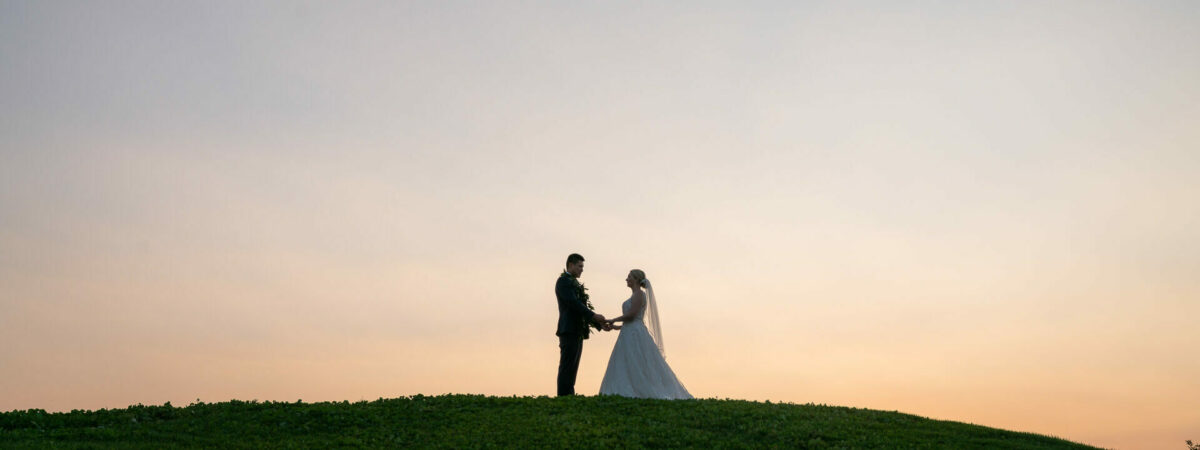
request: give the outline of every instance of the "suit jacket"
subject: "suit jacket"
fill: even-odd
[[[557,280],[555,288],[559,312],[559,317],[556,336],[577,336],[586,337],[589,331],[583,319],[591,321],[595,313],[589,309],[580,297],[575,286],[575,278],[571,276],[560,276]]]

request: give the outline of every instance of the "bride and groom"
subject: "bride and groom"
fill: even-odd
[[[693,398],[666,363],[654,292],[643,271],[632,269],[626,279],[626,284],[632,291],[631,297],[623,303],[621,316],[610,319],[594,312],[585,287],[577,280],[583,273],[584,259],[580,254],[572,254],[568,257],[565,271],[558,278],[555,289],[559,311],[557,334],[559,338],[560,354],[557,383],[557,395],[562,396],[575,394],[574,388],[584,340],[588,338],[592,328],[607,331],[616,330],[620,331],[609,360],[599,393],[603,395],[618,395],[627,397],[669,399],[688,399]]]

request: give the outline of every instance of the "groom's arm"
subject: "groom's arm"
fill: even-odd
[[[556,294],[559,299],[571,309],[589,320],[596,321],[596,315],[592,310],[588,309],[571,284],[569,279],[565,278],[560,278],[556,285]],[[604,320],[602,316],[599,320],[601,322]]]

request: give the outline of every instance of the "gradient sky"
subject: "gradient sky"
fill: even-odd
[[[618,313],[628,269],[643,268],[655,283],[670,364],[694,395],[866,407],[1048,434],[1106,447],[1175,449],[1200,436],[1200,74],[1200,2],[685,2],[430,2],[0,1],[0,409],[64,410],[237,399],[325,401],[431,394],[552,395],[558,354],[553,282],[571,251],[588,257],[584,280],[600,313]],[[616,334],[603,334],[586,343],[577,389],[596,392]]]

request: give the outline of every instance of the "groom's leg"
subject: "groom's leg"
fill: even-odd
[[[560,340],[560,361],[558,370],[557,385],[557,395],[561,396],[574,395],[574,386],[575,382],[582,349],[582,340],[577,336],[563,336],[559,338]]]
[[[581,339],[576,341],[572,367],[571,369],[569,382],[572,395],[575,395],[575,386],[578,370],[581,360],[581,356],[583,345],[583,340]]]

